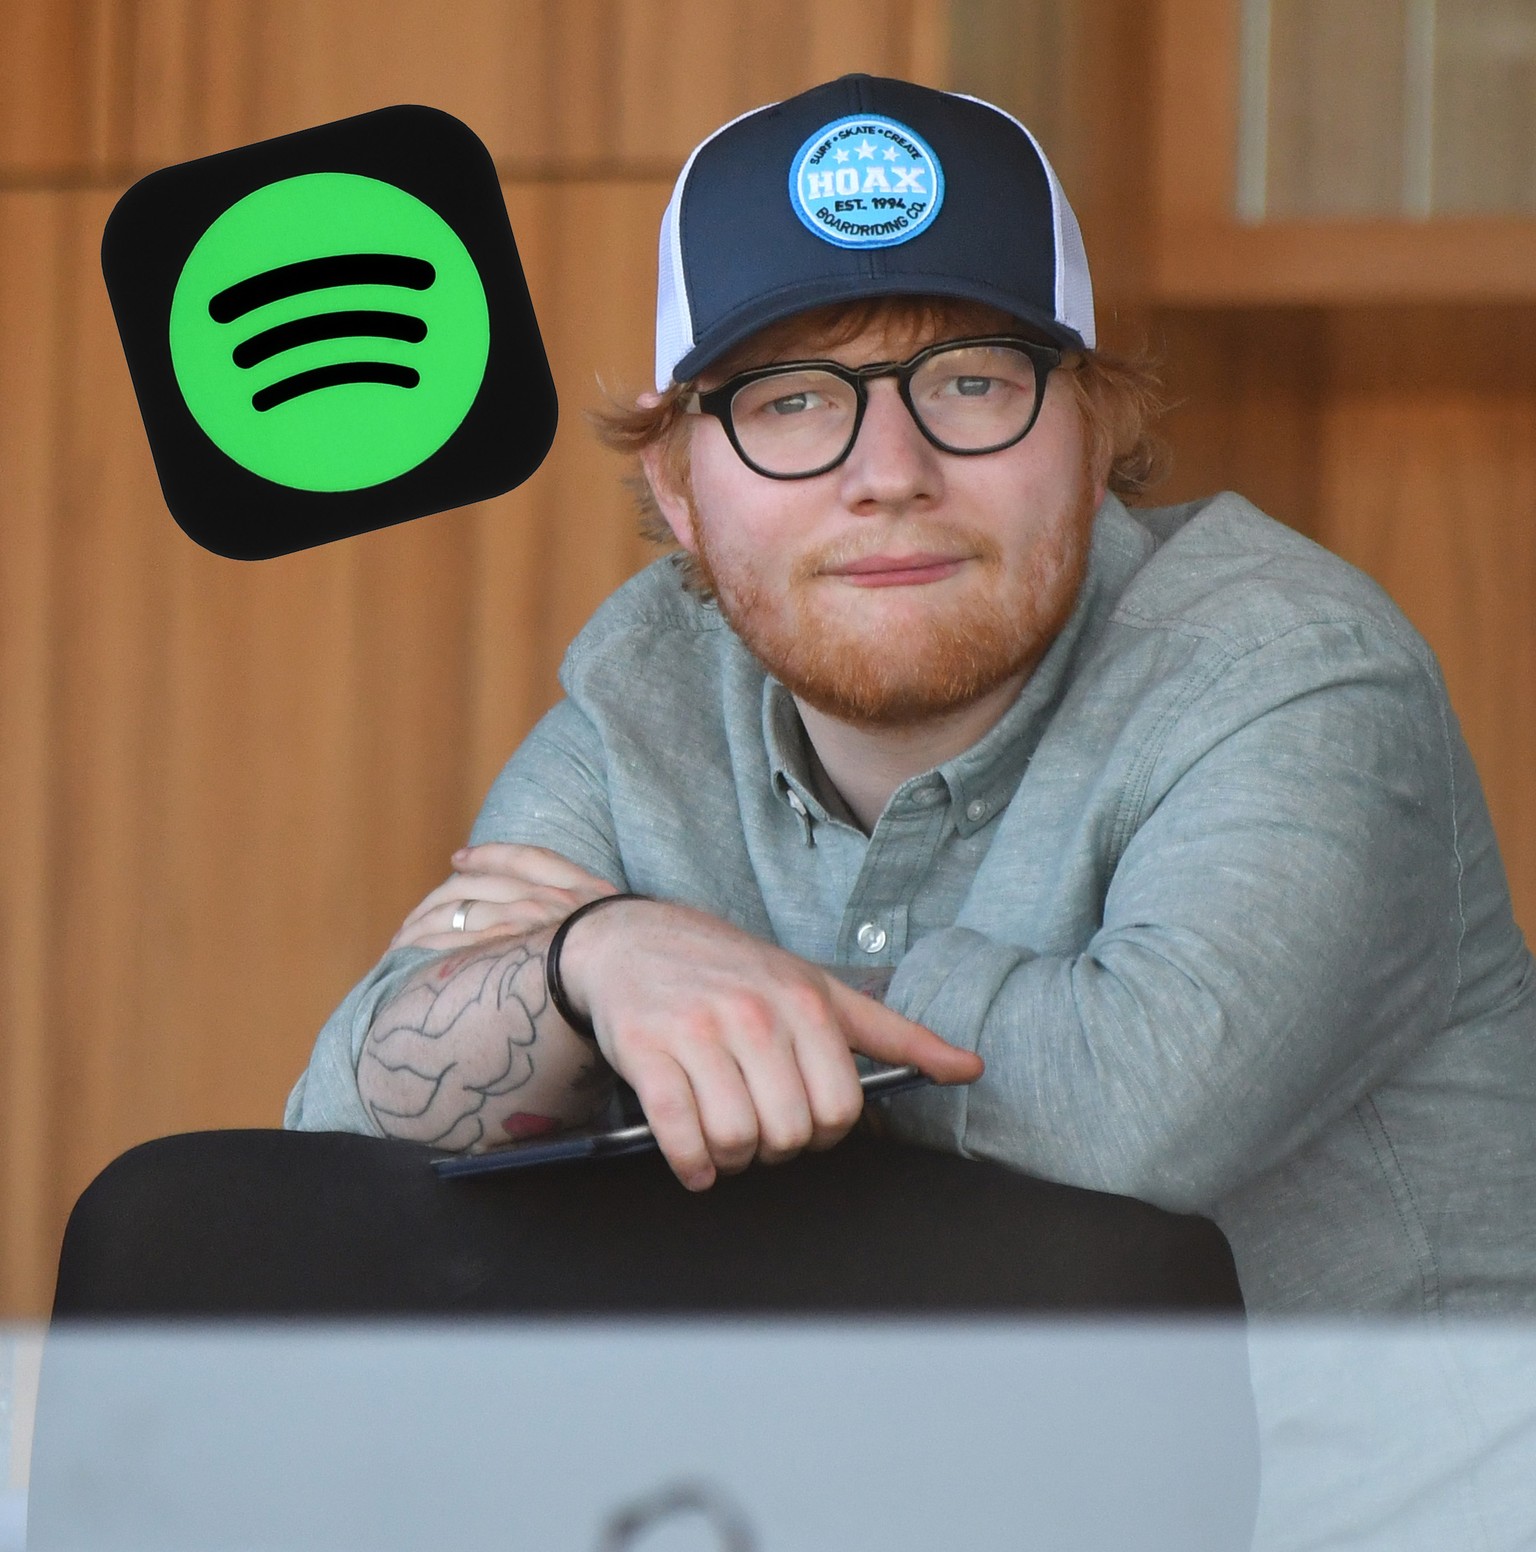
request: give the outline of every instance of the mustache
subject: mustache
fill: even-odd
[[[1001,549],[989,535],[960,525],[904,520],[896,524],[880,526],[876,532],[853,534],[847,538],[818,548],[802,556],[792,568],[791,580],[798,583],[812,580],[819,574],[875,556],[897,552],[912,553],[931,552],[955,559],[977,558],[987,565],[1001,563]]]

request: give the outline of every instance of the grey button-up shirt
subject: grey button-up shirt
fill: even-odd
[[[664,559],[608,599],[570,649],[561,675],[566,695],[513,756],[489,793],[472,838],[541,844],[626,887],[703,908],[814,962],[895,967],[888,1004],[987,1060],[977,1084],[904,1096],[888,1107],[897,1134],[1053,1179],[1213,1216],[1231,1240],[1250,1311],[1536,1311],[1536,991],[1481,790],[1431,650],[1377,585],[1342,561],[1230,494],[1179,508],[1130,512],[1111,496],[1097,513],[1089,568],[1074,613],[1010,711],[975,747],[899,787],[866,837],[821,776],[791,697],[764,673],[715,610],[689,597]],[[328,1021],[286,1111],[290,1127],[372,1130],[357,1094],[355,1064],[372,1011],[424,954],[389,953]]]

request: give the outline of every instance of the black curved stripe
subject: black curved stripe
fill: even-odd
[[[357,382],[377,382],[408,388],[417,387],[421,375],[412,368],[381,362],[357,362],[324,366],[294,375],[257,392],[252,398],[252,407],[259,412],[269,410],[300,396],[323,388]]]
[[[250,368],[275,355],[299,346],[324,340],[355,336],[385,337],[415,343],[425,339],[427,329],[424,320],[408,315],[379,311],[357,310],[320,314],[290,321],[259,333],[237,346],[233,352],[233,362],[240,368]]]
[[[367,284],[390,285],[420,291],[429,288],[435,279],[435,268],[425,260],[406,256],[374,253],[327,256],[281,266],[246,279],[216,294],[209,302],[209,312],[214,321],[225,324],[262,305],[297,294],[333,286]]]

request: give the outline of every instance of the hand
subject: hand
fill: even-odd
[[[391,941],[390,948],[408,945],[439,949],[463,947],[501,936],[526,934],[557,924],[579,906],[593,899],[618,892],[617,887],[544,848],[508,843],[489,843],[461,849],[452,856],[456,871],[412,911]],[[466,901],[470,903],[463,930],[453,929],[454,914]]]
[[[718,1172],[738,1172],[754,1160],[774,1162],[835,1144],[855,1125],[864,1104],[852,1052],[893,1064],[914,1063],[939,1083],[973,1082],[983,1070],[981,1057],[950,1045],[933,1032],[843,985],[825,971],[702,912],[662,902],[625,900],[582,919],[565,940],[561,966],[566,987],[578,1009],[589,1011],[607,1062],[635,1089],[664,1155],[683,1184],[697,1191],[711,1186]]]

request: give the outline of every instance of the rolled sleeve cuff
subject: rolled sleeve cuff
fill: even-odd
[[[1024,962],[1037,956],[1016,946],[1000,943],[974,930],[955,926],[924,937],[905,955],[887,991],[886,1004],[904,1016],[932,1030],[949,1043],[990,1059],[983,1036],[986,1019],[1009,976]],[[890,1100],[888,1111],[891,1134],[921,1145],[964,1154],[969,1103],[975,1084],[925,1088]],[[985,1072],[977,1084],[987,1084],[990,1076]]]

